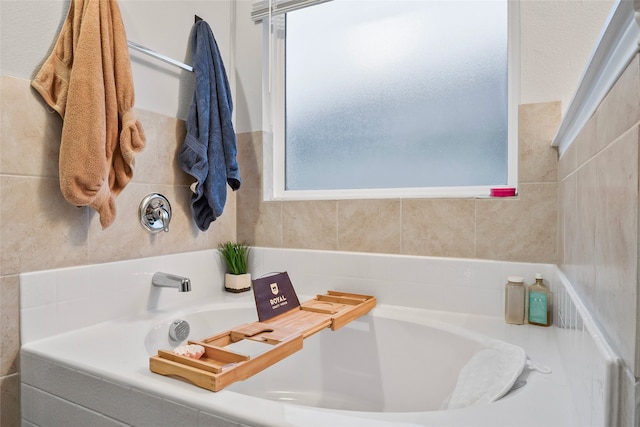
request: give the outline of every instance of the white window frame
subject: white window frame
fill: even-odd
[[[364,189],[300,190],[285,190],[285,33],[284,29],[285,17],[282,13],[263,20],[263,93],[262,102],[264,138],[263,143],[263,197],[264,201],[287,200],[328,200],[351,199],[423,198],[463,198],[488,197],[493,186],[384,188]],[[515,0],[508,0],[508,158],[507,187],[517,187],[518,167],[518,106],[520,102],[520,21],[519,2]]]

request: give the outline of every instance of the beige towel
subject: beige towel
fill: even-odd
[[[112,224],[115,218],[115,198],[133,177],[134,156],[143,150],[145,143],[144,133],[133,111],[134,93],[126,35],[119,8],[116,0],[72,0],[67,17],[53,51],[32,82],[32,86],[38,91],[47,103],[62,116],[63,124],[59,161],[61,191],[67,201],[77,206],[91,206],[99,213],[101,225],[105,228]]]

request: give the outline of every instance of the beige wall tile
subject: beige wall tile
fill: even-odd
[[[1,258],[0,273],[3,275],[83,264],[87,264],[87,229],[89,208],[78,208],[67,203],[61,195],[57,180],[45,178],[19,177],[0,175],[1,199],[0,209],[2,220],[0,231],[0,242]]]
[[[595,160],[595,167],[598,172],[597,181],[598,185],[597,192],[599,201],[595,207],[595,250],[593,262],[596,266],[594,301],[596,314],[628,367],[633,367],[637,371],[635,354],[637,321],[631,319],[637,319],[638,265],[638,128],[634,127],[604,150]]]
[[[35,167],[25,160],[33,158],[33,153],[9,148],[6,152],[6,133],[3,133],[2,160],[9,159],[13,168],[10,175],[3,173],[0,177],[2,204],[0,211],[2,217],[0,245],[2,249],[0,271],[1,275],[90,263],[112,261],[171,253],[204,249],[216,244],[221,239],[235,238],[235,195],[230,193],[224,213],[205,234],[197,230],[191,218],[188,186],[192,179],[178,168],[177,153],[184,139],[185,129],[183,121],[153,113],[139,110],[138,115],[147,136],[147,147],[136,159],[136,168],[133,180],[116,199],[118,213],[114,224],[105,230],[100,227],[97,214],[89,207],[78,208],[67,203],[63,198],[58,187],[57,174],[57,154],[46,157],[46,165]],[[38,97],[30,87],[29,81],[2,77],[2,101],[6,103],[7,95],[18,101],[10,108],[2,108],[3,132],[17,132],[19,137],[31,144],[43,145],[41,139],[45,136],[59,144],[59,135],[52,138],[50,132],[32,137],[20,134],[25,116],[33,118],[24,129],[43,129],[43,122],[50,113],[38,114],[43,108]],[[170,233],[162,237],[149,235],[139,226],[138,207],[144,195],[153,192],[165,192],[175,212]],[[44,178],[53,170],[56,179]],[[20,120],[14,120],[14,109],[19,112]]]
[[[89,264],[108,262],[115,259],[135,259],[151,255],[152,248],[157,244],[157,235],[151,235],[141,228],[138,212],[139,204],[146,194],[160,190],[155,186],[142,184],[130,183],[116,199],[116,218],[112,225],[103,230],[101,226],[97,212],[90,211],[90,226],[88,232],[88,252]],[[169,199],[170,203],[174,201]]]
[[[231,194],[232,201],[226,205],[224,214],[211,224],[207,232],[200,232],[193,220],[190,208],[191,191],[186,187],[131,183],[120,195],[116,201],[118,215],[114,223],[106,229],[101,228],[97,213],[91,213],[91,226],[89,232],[89,263],[109,262],[117,258],[131,259],[207,249],[216,244],[218,239],[235,235],[235,198]],[[160,193],[168,199],[173,211],[168,233],[163,232],[151,234],[141,227],[139,215],[139,204],[150,193]],[[224,233],[212,232],[222,226]],[[218,236],[210,242],[209,236],[213,234]]]
[[[241,188],[237,193],[237,240],[254,246],[277,247],[282,247],[283,226],[282,225],[282,207],[283,203],[278,201],[270,202],[263,202],[262,199],[261,189]]]
[[[194,180],[179,167],[178,154],[185,140],[186,132],[184,121],[143,110],[136,110],[139,119],[144,131],[146,139],[145,149],[135,158],[136,162],[133,181],[140,183],[149,183],[173,185],[190,185]]]
[[[19,316],[19,278],[17,275],[0,277],[0,377],[18,372],[20,346],[19,333],[20,329]]]
[[[562,155],[559,159],[558,164],[558,179],[562,180],[572,173],[577,169],[577,148],[576,144],[571,144],[568,148]]]
[[[414,255],[456,257],[463,257],[467,258],[475,256],[475,202],[472,198],[467,200],[461,199],[456,200],[448,199],[404,199],[402,203],[402,253]]]
[[[560,232],[558,233],[559,243],[559,264],[566,266],[565,273],[570,279],[574,274],[576,257],[572,240],[575,239],[575,231],[572,229],[576,226],[577,190],[577,177],[574,173],[563,180],[559,184],[559,222]]]
[[[519,197],[501,200],[493,199],[477,199],[476,204],[476,257],[483,259],[553,263],[557,260],[556,248],[558,219],[557,199],[558,183],[541,183],[539,184],[522,184],[519,188]]]
[[[262,202],[262,154],[263,132],[253,132],[237,135],[238,159],[242,182],[241,187],[237,192],[237,239],[250,245],[261,246],[280,247],[282,243],[282,202]]]
[[[222,215],[212,223],[206,233],[200,233],[207,237],[208,241],[206,248],[216,248],[220,243],[228,241],[237,240],[237,201],[238,191],[233,191],[227,186],[227,203]],[[180,202],[180,206],[189,205],[190,207],[191,191],[187,188],[179,187],[175,189],[184,194],[176,199],[184,198],[184,202]],[[189,215],[184,222],[184,227],[188,227],[194,234],[198,230],[196,225],[190,214],[189,209]],[[185,252],[191,250],[187,248],[192,245],[187,240],[187,244],[182,243],[182,250],[179,252]],[[176,237],[180,239],[181,234],[185,233],[177,233]]]
[[[559,126],[561,117],[561,101],[520,105],[519,110],[518,130],[519,134],[519,183],[540,182],[557,182],[557,164],[558,154],[556,149],[551,146],[551,142]]]
[[[622,357],[626,365],[637,377],[640,370],[640,347],[638,264],[639,257],[638,244],[639,163],[638,142],[640,138],[640,96],[639,57],[636,55],[574,142],[576,172],[572,175],[568,174],[572,160],[561,158],[561,174],[564,178],[561,196],[562,208],[575,202],[576,206],[574,214],[563,214],[562,228],[564,235],[563,251],[565,255],[561,268],[581,293],[606,332],[609,340]]]
[[[0,139],[0,173],[52,177],[58,178],[58,159],[62,127],[62,121],[59,115],[47,106],[36,91],[30,88],[30,81],[2,75],[0,79],[0,106],[1,116]]]
[[[390,253],[399,253],[401,240],[401,222],[401,200],[391,200],[342,200],[338,202],[338,249],[348,251]]]
[[[283,224],[282,231],[282,238],[283,246],[296,248],[309,249],[337,250],[337,201],[325,201],[299,202],[283,202],[282,211]]]
[[[588,121],[584,127],[580,132],[571,146],[571,148],[575,151],[576,161],[575,167],[578,167],[582,165],[592,157],[602,148],[597,140],[597,132],[596,130],[598,114],[596,112]]]
[[[598,146],[597,151],[601,150],[607,145],[615,140],[639,121],[640,121],[640,76],[639,57],[637,54],[597,109],[596,141]]]
[[[18,374],[0,377],[0,425],[4,427],[16,427],[21,425],[20,408],[20,377]]]
[[[593,302],[594,291],[596,283],[594,257],[596,243],[595,239],[597,207],[601,201],[599,192],[598,171],[595,162],[591,161],[583,165],[577,172],[576,189],[575,195],[565,195],[570,199],[576,199],[575,223],[565,230],[565,234],[571,237],[568,250],[570,250],[575,254],[574,283],[581,283],[583,291],[589,302]]]
[[[160,183],[180,186],[183,185],[190,186],[194,180],[191,176],[183,171],[179,165],[179,153],[184,143],[186,136],[186,126],[184,121],[178,119],[157,114],[152,114],[152,119],[155,124],[158,137],[158,145],[160,149],[160,154],[156,161],[156,166],[164,169],[167,173],[152,181],[146,178],[146,182]],[[146,177],[142,173],[141,177]]]
[[[237,141],[238,153],[238,161],[240,165],[240,169],[242,180],[242,189],[262,189],[262,175],[263,165],[262,160],[263,156],[262,145],[262,132],[253,132],[238,135]]]

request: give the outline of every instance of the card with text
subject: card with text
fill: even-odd
[[[287,272],[282,272],[263,277],[257,278],[252,281],[259,321],[266,321],[278,315],[299,307],[300,305],[299,301]]]

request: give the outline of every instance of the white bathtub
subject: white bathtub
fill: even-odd
[[[499,318],[455,314],[381,304],[368,314],[337,331],[324,330],[306,339],[302,350],[249,379],[232,385],[217,393],[202,389],[179,379],[154,374],[148,370],[148,360],[159,348],[166,349],[176,345],[168,339],[169,324],[176,319],[187,320],[191,326],[190,339],[203,338],[237,325],[257,320],[251,296],[243,295],[234,302],[202,306],[170,312],[152,313],[101,324],[27,344],[22,350],[23,402],[39,402],[43,395],[66,402],[76,411],[98,416],[102,425],[118,425],[119,421],[131,425],[185,425],[333,426],[420,425],[456,426],[575,426],[570,399],[553,342],[552,329],[505,325]],[[458,410],[440,410],[454,387],[459,370],[482,345],[485,335],[514,342],[524,348],[536,362],[549,366],[554,372],[546,376],[536,372],[523,376],[527,384],[496,402]],[[43,425],[56,425],[50,411]]]
[[[337,331],[326,330],[305,339],[303,349],[248,380],[232,384],[226,389],[254,397],[331,409],[376,412],[423,412],[443,409],[449,395],[455,386],[459,371],[471,357],[483,348],[484,337],[423,316],[407,319],[407,311],[399,308],[379,307],[371,315],[356,319]],[[188,322],[191,328],[190,339],[203,339],[219,331],[256,320],[255,307],[204,310],[184,315],[179,318]],[[149,355],[155,355],[159,349],[173,348],[178,344],[169,338],[169,326],[174,319],[168,319],[155,326],[145,338],[145,347]]]

